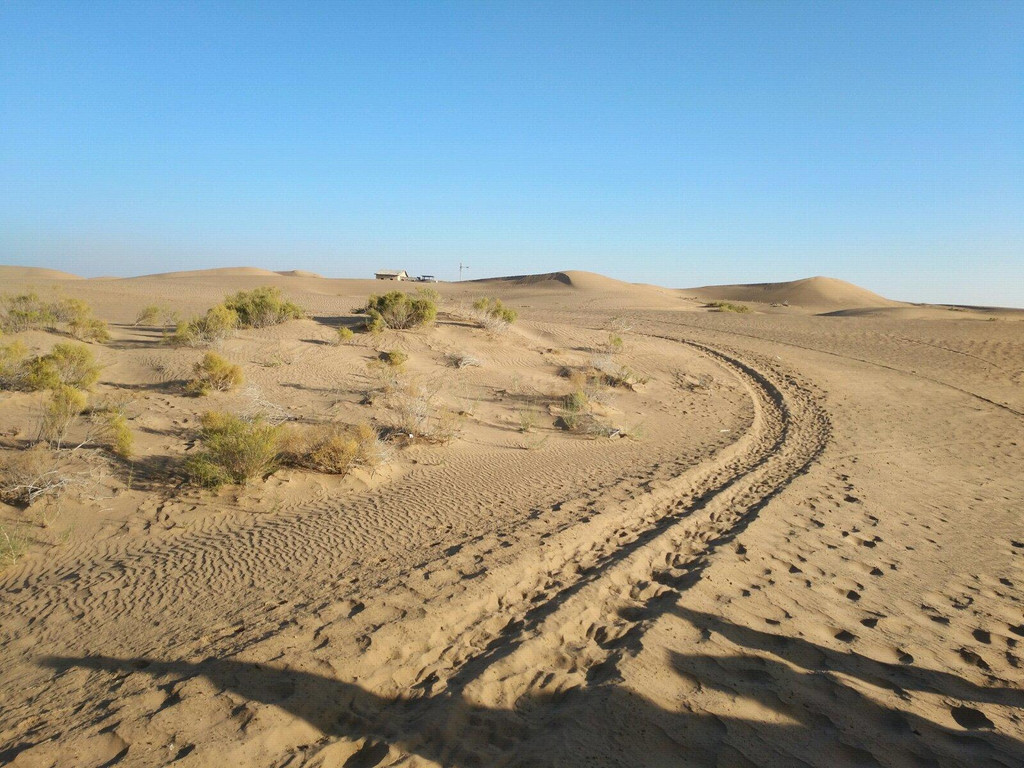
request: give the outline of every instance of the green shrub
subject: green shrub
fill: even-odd
[[[56,322],[69,323],[85,320],[93,316],[93,311],[89,304],[82,299],[72,298],[67,298],[51,304],[50,313]]]
[[[26,387],[31,390],[54,389],[62,385],[66,385],[78,389],[89,389],[99,380],[100,368],[96,363],[92,352],[89,348],[79,344],[63,343],[54,346],[48,354],[37,357],[28,362],[24,379]]]
[[[23,386],[26,372],[25,365],[27,354],[27,347],[19,339],[0,345],[0,390],[18,389]]]
[[[30,291],[22,294],[4,296],[0,304],[0,330],[7,332],[18,332],[26,330],[42,328],[56,320],[51,306],[45,302],[34,292]]]
[[[500,299],[490,298],[480,298],[473,303],[473,309],[490,319],[499,321],[508,324],[514,323],[517,319],[518,315],[516,311],[510,308],[504,306]]]
[[[410,296],[399,291],[393,291],[380,296],[371,295],[365,310],[368,316],[367,329],[372,331],[387,329],[399,330],[413,328],[432,323],[437,317],[437,302],[426,296]]]
[[[66,384],[60,384],[52,389],[45,405],[40,430],[40,438],[54,448],[60,449],[71,427],[86,408],[87,400],[85,393]]]
[[[303,310],[295,304],[284,299],[278,287],[261,287],[250,291],[241,291],[226,298],[223,303],[226,308],[237,314],[239,328],[259,328],[282,323],[289,319],[296,319],[304,316]]]
[[[239,320],[237,312],[221,304],[213,307],[203,316],[195,317],[190,320],[179,322],[174,332],[169,339],[172,344],[196,347],[208,345],[230,337],[239,326]]]
[[[381,353],[381,359],[390,367],[399,371],[403,370],[405,365],[409,358],[408,354],[399,350],[393,350],[391,351],[385,351]]]
[[[336,344],[340,345],[349,342],[354,337],[354,333],[349,327],[342,326],[337,329],[336,336]]]
[[[109,331],[107,322],[101,319],[93,317],[75,318],[69,322],[69,331],[74,338],[87,341],[95,341],[99,343],[106,343],[111,339],[111,335]]]
[[[211,391],[228,391],[242,385],[244,378],[241,367],[231,363],[221,356],[213,352],[207,352],[204,356],[202,361],[194,366],[194,377],[186,384],[186,388],[189,393],[198,396],[208,395]]]
[[[385,460],[384,450],[376,430],[366,423],[361,423],[354,426],[331,424],[304,425],[291,428],[286,436],[284,453],[287,463],[327,474],[343,475],[356,465],[375,467]]]
[[[750,307],[745,305],[724,301],[713,301],[704,305],[708,308],[715,309],[722,312],[745,313],[750,313],[751,311]]]
[[[185,470],[190,480],[197,485],[215,487],[225,484],[243,484],[254,478],[268,476],[278,467],[281,456],[282,427],[265,423],[261,418],[247,419],[221,412],[208,412],[202,416],[202,426],[199,437],[201,445],[200,451],[186,459]]]

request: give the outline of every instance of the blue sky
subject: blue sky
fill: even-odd
[[[475,277],[576,268],[675,287],[833,275],[900,299],[1024,305],[1024,3],[858,2],[487,3],[199,2],[54,3],[7,0],[0,7],[0,262],[48,266],[87,275],[130,274],[244,264],[355,277],[387,265],[453,279],[462,259]]]

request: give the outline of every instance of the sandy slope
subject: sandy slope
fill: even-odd
[[[385,472],[334,479],[288,470],[242,491],[199,494],[170,480],[205,402],[181,396],[178,380],[201,353],[160,346],[158,330],[119,326],[113,344],[97,350],[106,364],[102,388],[134,388],[143,398],[133,421],[141,449],[130,489],[121,473],[35,533],[34,552],[2,575],[0,605],[0,761],[16,765],[469,766],[1021,765],[1023,760],[1024,524],[1024,333],[1012,312],[993,322],[939,309],[914,317],[885,313],[850,316],[714,313],[672,291],[569,272],[537,277],[437,286],[453,305],[489,292],[521,312],[516,330],[496,339],[452,316],[428,332],[392,334],[377,345],[408,350],[413,374],[443,381],[445,396],[465,410],[462,437],[450,445],[403,448]],[[365,335],[342,349],[320,344],[380,282],[214,272],[74,284],[105,318],[127,325],[142,305],[180,294],[180,308],[197,312],[233,290],[276,283],[309,309],[313,319],[238,335],[222,352],[243,365],[261,400],[298,419],[386,418],[361,400],[375,346]],[[626,339],[622,360],[651,379],[639,392],[611,392],[605,413],[640,439],[586,440],[555,430],[544,399],[565,390],[557,367],[587,360],[611,327]],[[14,439],[36,406],[31,394],[0,394],[0,428]],[[442,358],[451,349],[472,349],[485,363],[479,368],[447,369]],[[255,401],[252,392],[214,396],[212,406],[243,410]],[[537,431],[524,436],[515,426],[524,408],[537,411]],[[38,521],[31,510],[1,509],[3,521]],[[55,338],[36,331],[25,342],[43,349]]]
[[[812,277],[789,282],[737,285],[708,286],[687,290],[691,294],[706,300],[717,300],[786,304],[819,311],[833,311],[853,309],[901,306],[900,302],[893,301],[860,287],[837,279],[825,277]]]

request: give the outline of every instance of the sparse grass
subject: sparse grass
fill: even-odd
[[[99,379],[100,370],[90,349],[80,344],[62,343],[54,346],[49,353],[29,360],[25,368],[24,381],[25,387],[31,390],[53,389],[62,385],[84,390],[90,389]]]
[[[368,316],[365,327],[373,333],[389,329],[400,330],[415,328],[433,323],[437,315],[437,301],[425,295],[409,295],[396,290],[383,295],[370,295],[365,311]]]
[[[216,487],[226,484],[244,484],[253,479],[265,477],[273,472],[279,465],[281,458],[282,426],[267,425],[261,417],[247,419],[223,412],[206,412],[202,418],[202,426],[199,436],[200,450],[185,460],[185,472],[192,483],[207,487]]]
[[[714,309],[723,312],[730,312],[743,314],[752,312],[749,306],[741,304],[725,301],[713,301],[705,304],[705,308]]]
[[[186,390],[191,394],[197,396],[204,396],[213,391],[229,391],[238,387],[243,383],[244,377],[241,367],[231,363],[223,357],[213,352],[207,352],[204,356],[202,361],[195,365],[193,378],[186,383]]]
[[[226,298],[222,305],[228,310],[234,312],[238,319],[238,328],[260,328],[280,324],[290,319],[302,318],[305,313],[299,306],[285,299],[280,288],[265,286],[249,291],[240,291]]]
[[[363,466],[373,469],[388,460],[388,452],[375,429],[365,422],[353,426],[338,424],[297,425],[288,430],[285,437],[283,452],[286,463],[326,474],[346,475],[354,466]]]
[[[522,410],[517,412],[519,423],[519,431],[525,433],[531,432],[536,427],[538,416],[536,412],[531,410]]]

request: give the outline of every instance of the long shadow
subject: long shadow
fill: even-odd
[[[381,696],[353,683],[287,668],[213,658],[197,663],[102,657],[45,659],[43,664],[59,671],[75,668],[101,670],[121,677],[141,670],[159,680],[161,689],[170,691],[182,681],[201,675],[219,688],[254,702],[276,706],[331,736],[366,741],[345,765],[375,766],[386,758],[390,746],[452,768],[485,766],[642,765],[796,765],[1017,765],[1024,756],[1024,742],[988,729],[969,732],[946,727],[910,713],[886,708],[836,679],[826,679],[816,670],[751,656],[707,656],[672,653],[669,662],[680,678],[677,689],[721,692],[711,712],[667,707],[620,685],[596,685],[551,695],[528,693],[520,696],[509,710],[485,706],[449,689],[433,695]],[[941,679],[962,692],[988,695],[988,691],[949,675]],[[717,626],[730,633],[747,631],[718,619]]]

